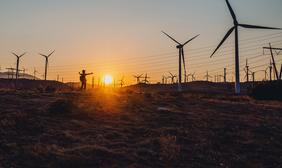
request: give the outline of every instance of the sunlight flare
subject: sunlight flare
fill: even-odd
[[[107,74],[108,75],[105,75],[103,79],[104,79],[104,81],[105,85],[109,85],[113,83],[113,77],[112,76]]]

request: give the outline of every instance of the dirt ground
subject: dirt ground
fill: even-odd
[[[282,167],[282,101],[257,101],[245,96],[236,96],[220,94],[186,93],[180,93],[168,91],[147,91],[142,93],[138,90],[123,89],[118,91],[106,90],[98,90],[81,93],[77,92],[71,92],[39,93],[35,91],[18,91],[4,90],[0,91],[0,167],[101,167],[105,168],[120,167],[140,168],[145,167],[225,167],[252,167],[256,168],[265,167]]]

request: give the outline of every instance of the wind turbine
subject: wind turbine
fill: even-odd
[[[39,55],[40,55],[44,57],[45,57],[45,74],[44,79],[47,80],[47,70],[49,59],[49,58],[55,51],[54,49],[54,51],[49,54],[50,55],[46,55],[39,53]]]
[[[136,81],[138,85],[140,82],[140,78],[142,78],[143,74],[139,75],[133,75],[135,79],[136,77]]]
[[[196,80],[195,73],[195,71],[192,75],[192,81],[195,81]]]
[[[19,64],[20,58],[26,54],[26,52],[20,55],[18,55],[12,52],[13,55],[16,56],[17,59],[16,64],[16,81],[18,79],[19,73]]]
[[[189,75],[187,73],[185,76],[185,83],[188,83],[189,81]]]
[[[195,71],[192,75],[191,73],[187,75],[189,76],[187,77],[191,76],[191,80],[192,82],[196,80],[195,75]]]
[[[147,84],[149,83],[149,80],[147,80],[151,77],[148,77],[147,72],[144,78],[144,83]]]
[[[169,76],[165,76],[165,84],[168,84],[168,79],[171,77]]]
[[[162,79],[162,84],[165,84],[165,76],[163,74]]]
[[[171,84],[174,84],[174,79],[178,76],[171,74],[173,73],[169,72],[171,80]]]
[[[209,75],[208,71],[207,71],[205,76],[203,77],[205,77],[207,82],[209,81],[210,80],[208,79],[213,77]]]
[[[264,73],[264,79],[262,80],[267,81],[267,78],[268,72],[267,72],[269,67],[267,66],[268,67],[264,70],[262,70]]]
[[[186,44],[187,44],[199,36],[200,35],[197,35],[189,40],[182,44],[177,41],[169,35],[163,31],[161,32],[163,33],[176,43],[177,43],[177,46],[176,47],[179,51],[179,72],[178,79],[179,77],[178,82],[178,91],[181,91],[182,87],[181,89],[182,77],[182,65],[181,65],[183,61],[184,72],[185,78],[186,76],[186,72],[187,74],[185,62],[184,49],[183,49]],[[182,58],[182,62],[181,60]]]
[[[24,78],[28,70],[28,69],[23,67],[21,71],[24,73],[22,75],[23,77]]]
[[[260,26],[244,24],[239,24],[237,20],[236,16],[228,0],[226,0],[226,3],[228,7],[230,12],[233,19],[234,25],[227,33],[217,47],[210,57],[212,57],[226,40],[234,30],[235,32],[235,92],[236,94],[240,94],[241,93],[240,84],[240,74],[239,55],[239,41],[238,28],[240,27],[254,29],[266,29],[281,30],[281,28],[276,28]]]
[[[120,81],[119,79],[120,85],[121,89],[122,88],[124,84],[124,75],[121,79]]]

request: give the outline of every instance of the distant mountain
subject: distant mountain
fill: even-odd
[[[13,75],[12,72],[0,72],[0,79],[8,79],[8,75],[10,79],[11,77],[12,79],[12,76],[15,78],[15,74],[16,74],[14,71]],[[20,73],[19,78],[24,79],[30,79],[30,80],[34,79],[34,76],[29,74],[24,74]],[[36,80],[38,80],[41,78],[36,78]]]

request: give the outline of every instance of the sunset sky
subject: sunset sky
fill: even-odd
[[[152,82],[160,81],[163,74],[167,75],[169,71],[177,75],[178,63],[178,55],[174,43],[160,32],[164,30],[182,43],[200,33],[201,35],[185,47],[185,53],[188,73],[196,73],[196,79],[201,80],[208,69],[212,76],[222,73],[224,67],[227,67],[229,75],[227,79],[232,79],[234,59],[234,35],[227,41],[219,52],[211,60],[209,57],[233,23],[226,4],[224,0],[89,0],[0,0],[0,61],[1,71],[10,66],[15,67],[15,58],[10,52],[22,53],[27,52],[21,61],[21,68],[25,67],[32,75],[34,67],[41,73],[41,78],[44,71],[44,60],[38,53],[47,54],[53,50],[57,50],[50,59],[48,79],[56,79],[57,73],[67,81],[79,81],[78,72],[85,68],[88,72],[94,72],[95,77],[111,74],[118,80],[122,76],[126,76],[126,85],[135,82],[132,74],[147,73],[151,78]],[[265,70],[271,56],[263,54],[262,47],[272,42],[274,47],[282,47],[282,31],[264,30],[248,30],[240,28],[240,37],[241,70],[243,70],[245,59],[249,58],[250,66],[253,71]],[[252,24],[275,27],[282,27],[282,0],[229,0],[240,23]],[[279,67],[282,62],[282,53],[276,57]],[[261,71],[258,76],[263,77]]]

